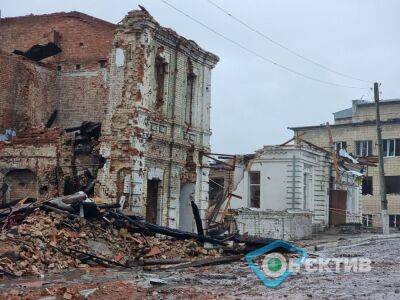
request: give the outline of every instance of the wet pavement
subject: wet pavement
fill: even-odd
[[[185,299],[190,298],[213,299],[217,298],[254,299],[351,299],[357,298],[380,299],[400,299],[400,238],[392,239],[367,241],[354,245],[337,247],[330,249],[314,252],[319,257],[353,258],[358,257],[370,258],[371,262],[371,271],[367,273],[342,272],[320,273],[302,273],[293,275],[279,287],[275,289],[266,288],[244,262],[208,267],[163,271],[145,271],[139,268],[129,270],[123,269],[113,269],[93,268],[53,274],[42,278],[22,278],[15,280],[0,280],[0,290],[4,298],[16,299],[95,299],[174,299],[178,298]]]

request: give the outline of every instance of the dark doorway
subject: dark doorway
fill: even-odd
[[[336,226],[341,225],[346,223],[346,209],[347,195],[347,191],[343,190],[331,190],[329,205],[329,222],[330,226]]]
[[[126,180],[127,176],[131,173],[130,169],[126,168],[121,168],[117,173],[117,179],[116,183],[117,187],[117,201],[120,201],[122,195],[128,197],[130,186],[126,186],[127,184]]]
[[[146,213],[146,220],[154,224],[157,224],[158,210],[158,204],[159,186],[160,180],[153,179],[147,181],[147,192]]]

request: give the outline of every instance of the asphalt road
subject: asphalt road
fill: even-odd
[[[273,289],[265,287],[244,261],[232,264],[209,267],[186,269],[171,271],[144,271],[140,269],[106,269],[95,271],[72,271],[56,275],[48,275],[40,279],[23,279],[8,281],[0,281],[0,299],[4,299],[9,292],[17,293],[19,297],[12,299],[38,299],[52,295],[62,295],[66,291],[74,296],[89,288],[95,290],[89,299],[198,299],[348,299],[400,299],[400,238],[388,240],[368,241],[357,245],[337,247],[332,249],[321,251],[314,253],[321,258],[333,258],[350,259],[367,258],[371,260],[371,271],[362,273],[338,271],[308,273],[303,270],[299,273],[291,276],[277,288]],[[43,299],[62,299],[62,297],[51,296]]]

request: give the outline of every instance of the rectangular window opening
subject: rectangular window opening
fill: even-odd
[[[385,176],[386,188],[386,193],[389,194],[400,194],[400,176]]]
[[[347,151],[347,142],[343,141],[337,141],[339,142],[335,142],[335,148],[338,153],[341,149],[343,149]]]
[[[372,146],[372,141],[370,140],[365,140],[363,141],[356,141],[356,156],[361,157],[371,156],[373,155]]]
[[[389,226],[392,227],[396,227],[396,228],[400,227],[400,215],[389,215]]]
[[[400,139],[385,139],[382,141],[383,155],[385,157],[391,157],[400,156]]]
[[[156,58],[155,65],[156,85],[157,90],[156,91],[156,106],[157,108],[162,106],[164,102],[164,92],[165,76],[167,72],[167,65],[168,65],[162,57],[158,56]]]
[[[373,195],[373,180],[372,176],[367,176],[369,177],[364,177],[362,183],[362,195]]]
[[[368,215],[362,215],[363,222],[363,226],[368,227],[372,227],[373,219],[371,214],[366,214]]]
[[[193,106],[195,91],[194,92],[195,86],[196,75],[192,72],[190,72],[187,77],[187,83],[186,100],[185,117],[185,121],[187,125],[191,126],[193,121]]]
[[[253,172],[249,172],[250,190],[250,207],[256,208],[260,208],[260,172],[258,171],[251,171]]]

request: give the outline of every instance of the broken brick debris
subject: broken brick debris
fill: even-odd
[[[79,210],[82,203],[92,201],[82,192],[73,195],[56,198],[44,203],[32,202],[25,200],[17,202],[14,206],[6,208],[7,214],[0,210],[0,224],[2,228],[0,235],[0,274],[13,277],[25,275],[40,275],[57,270],[79,268],[88,268],[94,265],[101,265],[107,267],[117,266],[129,268],[135,266],[183,264],[180,268],[193,261],[193,258],[220,257],[224,251],[223,247],[212,249],[205,249],[196,240],[205,240],[219,244],[224,243],[219,240],[205,236],[199,238],[198,234],[181,232],[149,223],[137,216],[124,214],[115,208],[99,209],[96,218],[85,218],[79,217]],[[235,257],[217,260],[201,260],[188,267],[231,262],[239,258]],[[154,236],[156,232],[175,237],[161,238]],[[10,215],[19,216],[14,222],[9,222]]]

